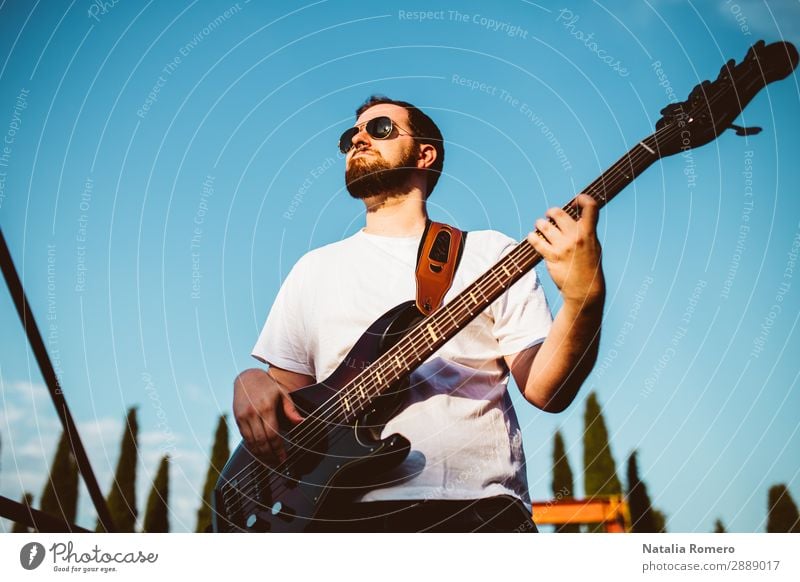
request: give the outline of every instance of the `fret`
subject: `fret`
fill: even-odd
[[[357,394],[351,392],[350,404],[353,409],[352,413],[359,409],[363,407],[366,402]]]
[[[459,325],[457,321],[454,317],[452,313],[452,309],[447,308],[444,311],[450,318],[455,328],[458,329]]]
[[[512,255],[516,252],[516,248],[515,251],[513,251],[507,255],[506,260],[508,260],[514,267],[517,271],[521,273],[522,269],[514,259]]]
[[[483,302],[487,304],[490,302],[481,286],[477,286],[476,289],[481,295],[483,299]]]
[[[419,339],[425,341],[428,348],[430,348],[433,344],[430,337],[428,333],[424,333],[427,331],[427,328],[419,331],[422,335]]]
[[[505,284],[503,283],[502,279],[499,278],[499,274],[496,272],[495,268],[492,268],[487,274],[494,278],[496,282],[500,284],[500,287],[504,289],[505,288]]]
[[[456,300],[451,303],[452,310],[454,313],[456,320],[461,324],[463,323],[463,319],[466,317],[464,312],[466,311],[468,314],[468,307],[466,304],[466,295]]]
[[[536,250],[526,241],[525,242],[524,248],[520,248],[519,259],[521,260],[521,264],[520,268],[524,271],[527,271],[528,266],[534,259],[538,254]]]
[[[433,324],[428,324],[427,326],[427,330],[431,337],[434,342],[438,339],[438,338],[434,330]]]
[[[477,280],[475,284],[477,289],[482,291],[483,287],[490,289],[495,285],[495,283],[492,278],[493,276],[493,269],[489,269],[481,278]],[[483,295],[483,296],[485,300],[485,295]]]

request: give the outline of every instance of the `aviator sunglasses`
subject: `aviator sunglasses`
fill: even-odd
[[[407,135],[413,135],[396,124],[388,116],[379,116],[349,129],[343,132],[339,140],[339,149],[343,154],[347,154],[353,146],[352,138],[360,132],[360,127],[365,125],[365,129],[371,138],[381,140],[390,138],[394,128],[398,129],[398,132],[402,130]]]

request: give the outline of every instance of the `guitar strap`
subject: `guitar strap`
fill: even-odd
[[[440,306],[445,295],[452,285],[462,254],[467,233],[446,224],[427,220],[426,227],[421,239],[418,251],[416,273],[417,290],[416,305],[420,312],[427,316]]]

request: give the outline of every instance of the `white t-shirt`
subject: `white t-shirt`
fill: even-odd
[[[382,437],[397,432],[410,439],[412,450],[405,462],[383,478],[382,484],[364,495],[361,501],[416,499],[474,499],[509,493],[529,503],[521,430],[507,393],[508,369],[502,357],[544,341],[553,320],[534,270],[529,272],[411,374],[411,396],[408,406],[386,424]],[[298,261],[284,281],[252,353],[258,359],[281,368],[315,377],[319,383],[335,370],[370,324],[392,307],[416,297],[415,267],[420,237],[385,237],[361,232],[340,241],[308,252]],[[445,304],[516,246],[517,242],[498,231],[469,231],[454,282],[444,299]]]

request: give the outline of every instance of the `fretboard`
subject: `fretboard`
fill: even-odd
[[[540,262],[542,258],[526,238],[448,303],[440,307],[416,326],[340,391],[335,415],[345,421],[363,413],[374,400],[398,381],[406,377],[483,311],[506,290]],[[606,204],[658,158],[655,135],[651,135],[637,145],[581,192],[595,198],[600,208]],[[574,198],[562,208],[575,220],[579,218],[579,209]]]

